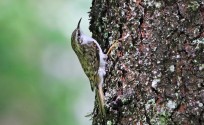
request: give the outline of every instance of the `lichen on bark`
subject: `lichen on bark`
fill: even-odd
[[[120,125],[147,124],[151,125],[160,124],[193,124],[191,125],[204,123],[204,36],[204,1],[200,0],[169,0],[165,1],[161,0],[122,0],[118,1],[114,0],[93,0],[90,15],[90,30],[93,34],[93,37],[98,41],[105,52],[116,39],[119,43],[118,46],[112,50],[107,62],[107,73],[105,77],[104,90],[107,116],[106,119],[101,119],[97,112],[97,105],[95,105],[95,112],[93,116],[93,125],[97,124]]]

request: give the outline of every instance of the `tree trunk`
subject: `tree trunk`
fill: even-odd
[[[204,0],[116,0],[93,0],[90,15],[90,30],[93,34],[93,38],[97,40],[105,52],[116,39],[119,42],[116,48],[114,48],[108,58],[107,65],[107,71],[103,88],[105,96],[105,107],[107,116],[104,120],[96,112],[93,117],[93,125],[99,124],[104,125],[153,125],[157,124],[160,125],[200,125],[204,124],[204,37]],[[98,109],[97,104],[94,109]]]

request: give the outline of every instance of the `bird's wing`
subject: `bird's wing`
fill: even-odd
[[[94,41],[92,42],[87,43],[89,44],[84,44],[80,45],[81,47],[81,58],[79,58],[80,62],[85,73],[89,79],[91,86],[92,91],[93,91],[98,81],[98,75],[99,63],[100,59],[99,50],[95,42]]]

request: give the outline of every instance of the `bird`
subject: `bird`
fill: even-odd
[[[103,86],[104,78],[104,77],[106,73],[105,69],[107,62],[107,54],[104,54],[98,42],[93,38],[88,36],[89,35],[84,34],[80,28],[80,25],[82,18],[80,18],[77,27],[73,32],[71,38],[71,44],[72,48],[77,56],[84,72],[88,78],[90,82],[91,90],[94,91],[95,91],[97,99],[98,99],[99,110],[101,115],[104,116],[106,115],[104,105],[104,95],[102,87]]]

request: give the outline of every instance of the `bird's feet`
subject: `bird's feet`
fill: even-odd
[[[119,40],[114,40],[113,43],[106,54],[108,56],[110,54],[114,47],[117,47],[119,42],[117,41]]]

